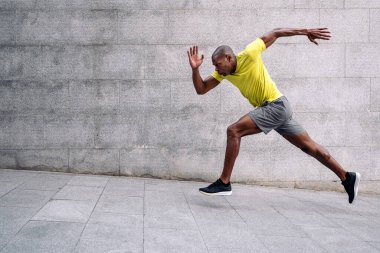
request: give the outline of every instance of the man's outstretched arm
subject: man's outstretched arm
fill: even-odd
[[[317,28],[307,29],[281,28],[277,28],[263,35],[261,38],[264,42],[267,48],[275,42],[277,38],[284,37],[299,35],[302,35],[307,36],[310,41],[317,45],[316,39],[318,39],[329,40],[331,36],[330,35],[330,31],[329,33],[328,28]]]
[[[216,87],[220,82],[213,77],[209,75],[204,81],[200,75],[199,71],[199,67],[203,62],[204,56],[202,55],[199,59],[198,52],[198,46],[193,46],[193,48],[190,48],[190,51],[187,51],[188,56],[190,65],[192,69],[192,77],[194,86],[197,93],[197,94],[201,95],[206,93],[210,90]]]

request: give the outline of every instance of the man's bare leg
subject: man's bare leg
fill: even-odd
[[[239,153],[241,137],[248,135],[256,134],[261,132],[261,131],[254,122],[248,115],[245,115],[236,122],[227,128],[227,144],[226,148],[224,166],[223,171],[220,177],[221,180],[226,184],[230,182],[230,180],[235,161]]]
[[[294,145],[299,148],[304,152],[312,156],[335,173],[343,182],[346,178],[346,171],[342,167],[329,153],[326,149],[311,139],[306,131],[300,134],[291,136],[287,135],[282,136]]]

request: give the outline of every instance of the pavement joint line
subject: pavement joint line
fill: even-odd
[[[262,241],[258,238],[257,237],[250,227],[246,221],[234,207],[230,202],[226,196],[223,196],[232,209],[236,212],[241,219],[247,227],[253,236],[258,239],[258,240],[264,248],[268,250],[268,252],[272,252],[271,251],[263,241]]]
[[[200,234],[205,247],[208,253],[209,251],[210,253],[209,247],[208,249],[206,242],[205,244],[205,240],[202,232],[196,219],[189,203],[185,193],[183,190],[182,193],[186,201],[188,207],[196,224],[197,227]]]
[[[145,211],[145,199],[146,201],[145,194],[146,182],[144,179],[143,183],[144,181],[144,187],[143,202],[143,229],[142,227],[143,231],[143,253],[145,252],[145,214],[146,216]]]
[[[11,240],[7,242],[1,250],[3,250],[6,246],[12,242],[16,241],[16,235],[20,233],[19,232],[31,221],[33,221],[34,220],[30,220],[48,203],[48,201],[49,203],[51,199],[49,199],[49,200],[42,204],[40,208],[35,210],[37,211],[33,213],[35,214],[32,214],[30,218],[28,218],[28,219],[21,227],[13,236],[14,236]],[[55,193],[51,196],[53,196],[61,189],[57,189]],[[26,207],[21,207],[24,208]],[[29,206],[28,208],[30,208]]]
[[[82,230],[74,247],[73,246],[73,250],[74,252],[77,247],[83,234],[84,230],[85,230],[90,219],[99,201],[99,200],[103,194],[104,191],[109,181],[109,177],[107,178],[107,182],[104,186],[101,193],[98,198],[91,212],[91,213],[88,218]]]

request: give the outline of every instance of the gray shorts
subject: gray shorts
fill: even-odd
[[[273,129],[282,135],[296,135],[301,133],[306,130],[296,121],[292,117],[293,112],[290,104],[285,96],[281,96],[281,97],[271,102],[266,102],[260,107],[255,108],[254,110],[248,113],[250,117],[262,131],[266,134],[270,132]]]

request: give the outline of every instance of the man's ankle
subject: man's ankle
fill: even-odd
[[[225,185],[228,186],[230,183],[230,181],[225,179],[222,179],[220,176],[219,180]]]

